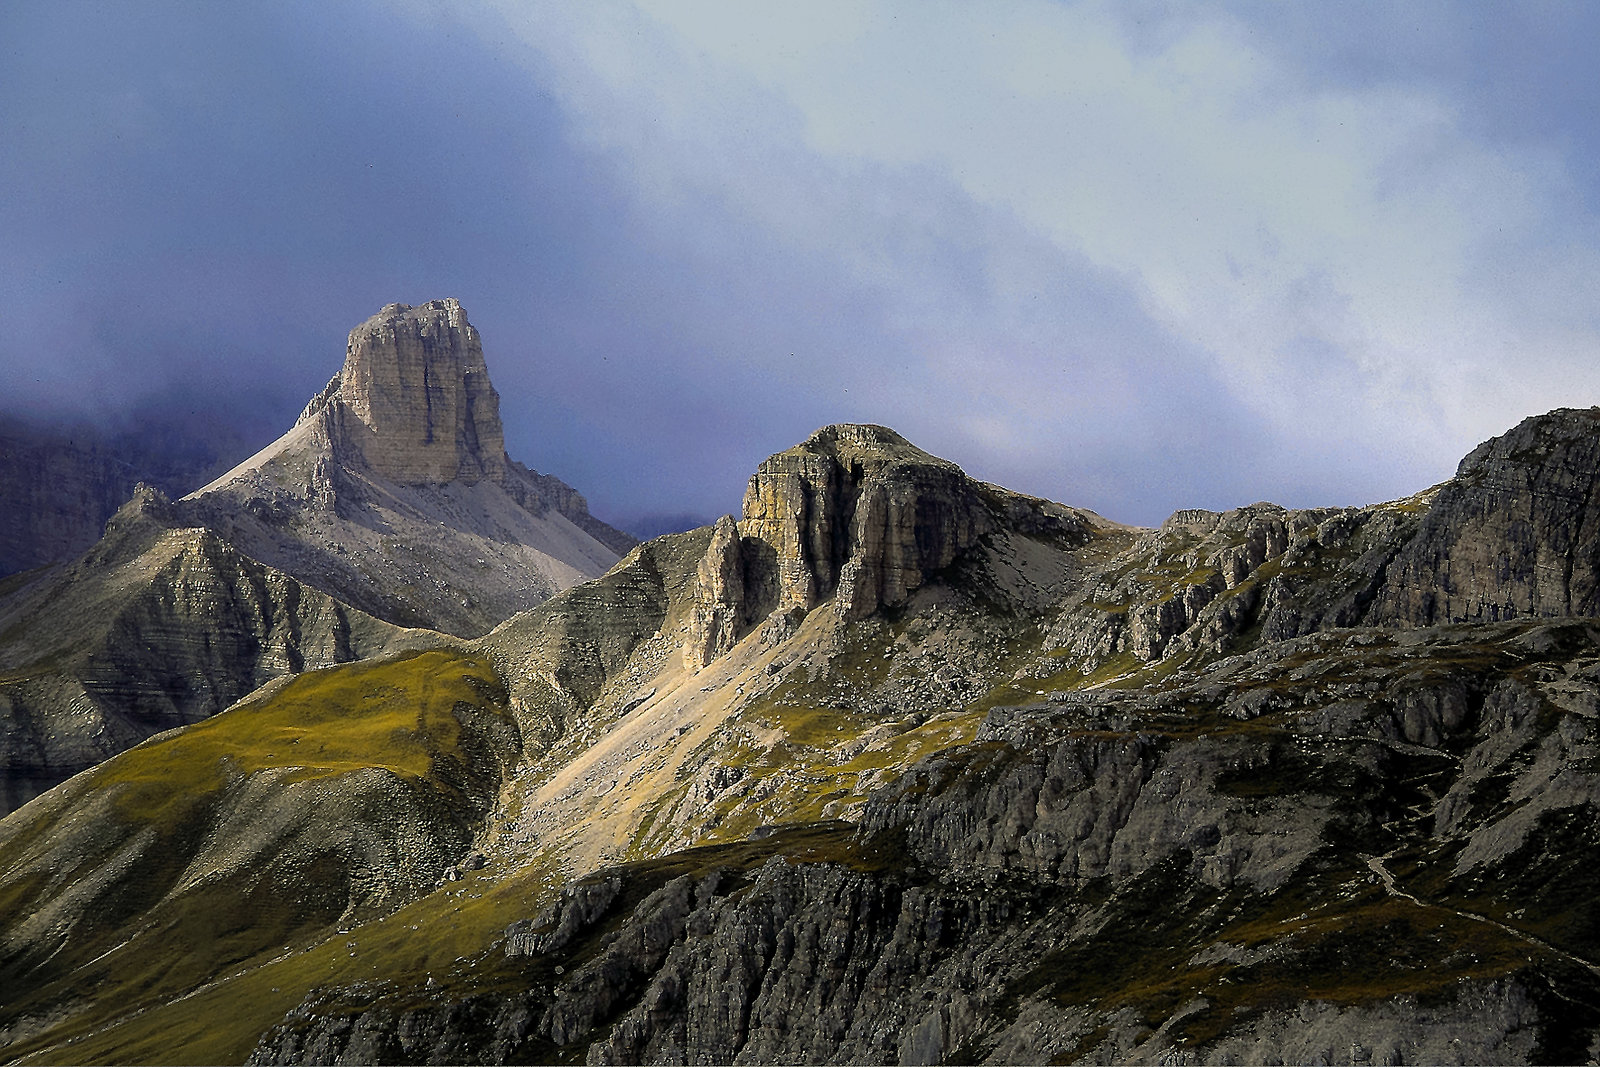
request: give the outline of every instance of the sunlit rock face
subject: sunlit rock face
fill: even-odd
[[[444,298],[415,307],[391,303],[350,333],[345,366],[330,387],[338,404],[337,431],[346,447],[355,449],[373,472],[402,484],[473,483],[485,478],[503,479],[506,461],[498,395],[489,380],[479,337],[458,301]]]
[[[947,565],[994,525],[975,485],[957,466],[927,454],[887,428],[867,425],[837,425],[820,430],[799,446],[769,457],[751,478],[745,497],[740,532],[769,546],[775,565],[775,592],[779,608],[811,608],[836,594],[841,614],[858,617],[900,602],[931,573]]]

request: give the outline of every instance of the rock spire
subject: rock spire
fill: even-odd
[[[302,421],[328,410],[333,432],[343,450],[356,453],[373,472],[401,484],[435,484],[503,480],[506,461],[498,395],[489,380],[480,339],[457,299],[442,299],[415,306],[389,304],[349,334],[346,360],[340,373],[302,415]]]

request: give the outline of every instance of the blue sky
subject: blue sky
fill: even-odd
[[[1401,496],[1447,477],[1470,447],[1534,412],[1600,402],[1600,74],[1587,51],[1600,36],[1600,8],[1579,4],[713,4],[92,4],[11,2],[0,6],[0,375],[5,408],[74,417],[211,409],[270,438],[340,366],[345,332],[385,303],[458,296],[482,334],[513,457],[577,485],[601,516],[650,532],[677,515],[706,518],[737,508],[746,476],[762,458],[832,421],[879,421],[986,479],[1144,524],[1183,506],[1352,504]]]

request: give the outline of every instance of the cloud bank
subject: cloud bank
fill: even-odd
[[[149,381],[199,376],[274,412],[336,368],[343,332],[384,302],[458,295],[480,328],[505,405],[512,454],[582,487],[601,514],[638,525],[736,508],[743,478],[759,459],[833,420],[884,422],[980,476],[1135,522],[1156,522],[1176,506],[1359,503],[1409,493],[1447,476],[1466,449],[1531,413],[1597,401],[1595,137],[1587,120],[1600,92],[1579,44],[1596,19],[1586,7],[1410,4],[1353,8],[1067,4],[506,3],[462,10],[453,6],[286,8],[261,13],[153,7],[115,27],[42,6],[8,8],[13,55],[0,128],[0,280],[36,313],[0,345],[0,366],[30,404],[114,403],[131,364]]]

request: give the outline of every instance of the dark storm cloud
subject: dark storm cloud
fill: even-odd
[[[1249,215],[1272,188],[1235,188],[1228,145],[1179,143],[1216,108],[1179,116],[1128,150],[1142,168],[1095,178],[1107,140],[1085,149],[1048,93],[1035,110],[962,111],[969,66],[1029,77],[1039,57],[972,54],[970,34],[929,18],[918,30],[953,57],[942,80],[867,54],[856,67],[782,74],[709,38],[697,44],[623,4],[466,10],[448,6],[10,3],[0,14],[0,285],[10,305],[0,347],[6,407],[123,419],[158,410],[181,422],[209,404],[265,440],[339,367],[345,332],[385,303],[458,296],[482,333],[514,457],[573,482],[601,515],[650,532],[737,508],[745,477],[763,457],[833,420],[884,422],[980,476],[1132,521],[1155,522],[1178,505],[1229,506],[1268,496],[1290,504],[1356,502],[1412,490],[1443,475],[1454,457],[1410,447],[1454,402],[1420,371],[1412,407],[1376,407],[1361,381],[1382,364],[1360,347],[1404,317],[1359,322],[1347,268],[1362,256],[1295,262],[1298,220]],[[1144,18],[1122,17],[1132,60],[1105,43],[1078,58],[1108,63],[1104,98],[1147,96],[1168,65],[1214,65],[1225,83],[1253,56],[1190,15]],[[1388,59],[1352,38],[1314,57],[1315,19],[1299,8],[1270,17],[1240,5],[1236,25],[1272,24],[1261,46],[1292,74],[1297,93],[1393,79],[1426,44],[1406,37]],[[1151,178],[1188,167],[1228,196],[1193,214],[1233,220],[1217,237]],[[1525,105],[1463,105],[1484,138],[1498,138],[1541,101],[1565,99],[1553,84],[1524,87]],[[1063,8],[1023,4],[995,9],[1023,41],[1048,39]],[[900,107],[859,146],[820,146],[880,97]],[[1290,124],[1272,117],[1254,152],[1300,151]],[[842,87],[837,101],[786,97],[832,78]],[[1463,62],[1440,60],[1436,83],[1458,86]],[[1205,273],[1223,254],[1244,256],[1233,277]],[[1083,216],[1098,187],[1128,196]],[[1560,122],[1544,121],[1538,144],[1560,140]],[[1051,188],[1059,170],[1089,183]],[[713,38],[732,8],[706,21]]]
[[[485,44],[444,20],[416,22],[361,5],[49,5],[5,7],[4,125],[0,132],[0,224],[5,232],[0,281],[15,309],[0,350],[9,407],[110,415],[146,394],[200,386],[222,405],[266,413],[281,428],[339,366],[345,331],[385,303],[457,295],[468,303],[495,354],[527,339],[532,354],[566,360],[546,377],[539,367],[494,364],[513,427],[534,440],[528,390],[547,382],[558,410],[562,383],[597,353],[538,342],[547,336],[580,342],[601,297],[622,304],[630,295],[626,209],[608,194],[604,172],[565,145],[555,108],[520,72],[508,71]],[[570,413],[560,430],[582,433],[585,417]]]
[[[557,106],[487,41],[442,16],[412,20],[349,4],[237,8],[212,5],[45,6],[6,9],[12,60],[3,72],[5,287],[22,309],[1,343],[10,405],[114,417],[138,403],[146,413],[166,402],[176,419],[205,401],[238,412],[262,438],[285,425],[339,364],[344,331],[386,302],[460,296],[484,335],[515,455],[579,484],[604,514],[704,514],[736,508],[743,479],[761,458],[831,420],[895,421],[933,448],[959,445],[961,436],[941,432],[943,385],[928,379],[916,331],[887,327],[893,297],[840,276],[829,249],[800,250],[758,233],[716,197],[650,216],[619,192],[604,155],[572,146]],[[893,235],[899,259],[940,299],[985,300],[970,248],[910,226]],[[1031,474],[996,463],[994,477]]]

